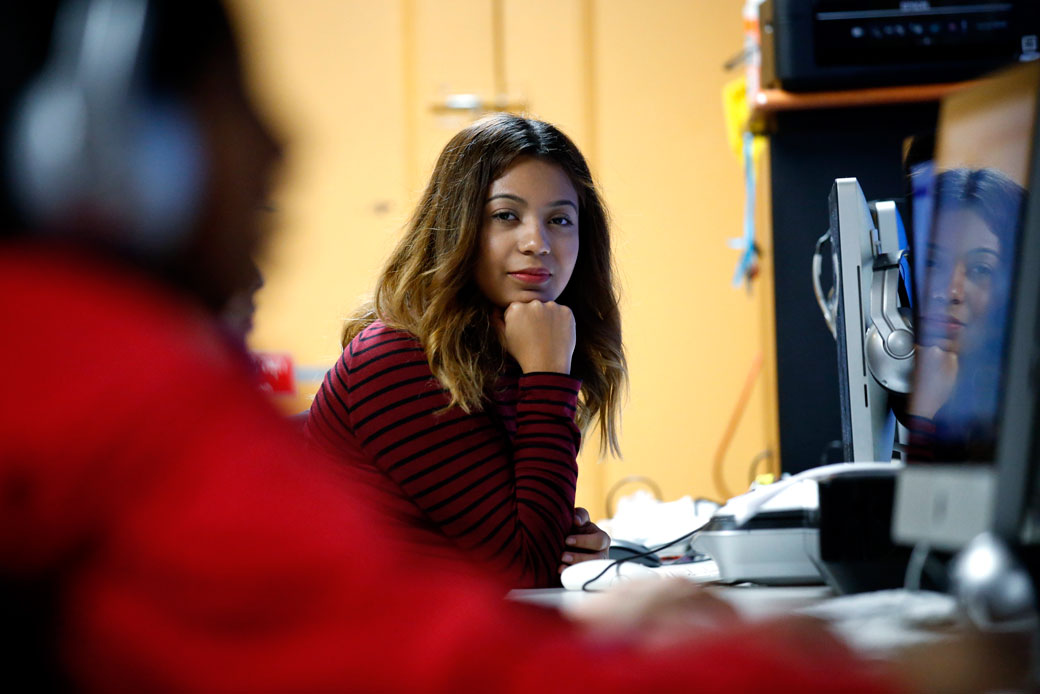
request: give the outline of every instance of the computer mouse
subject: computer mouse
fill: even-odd
[[[602,590],[621,582],[632,580],[659,579],[659,574],[649,567],[629,561],[617,563],[610,559],[598,559],[581,562],[570,566],[561,573],[561,583],[567,590]]]
[[[647,547],[641,544],[615,538],[612,538],[610,546],[608,550],[608,558],[612,560],[617,559],[625,559],[629,561],[653,567],[660,566],[661,564],[660,558]]]

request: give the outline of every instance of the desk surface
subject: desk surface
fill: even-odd
[[[765,586],[746,584],[731,586],[707,583],[704,588],[733,605],[741,615],[753,619],[787,614],[815,604],[834,596],[834,592],[827,586]],[[522,602],[557,609],[566,614],[592,597],[605,591],[584,592],[559,588],[544,589],[527,589],[510,591],[508,598]]]
[[[881,657],[909,646],[937,642],[947,638],[957,629],[957,615],[936,624],[917,623],[906,619],[907,610],[893,610],[889,604],[875,614],[858,609],[842,617],[835,617],[834,611],[819,609],[838,605],[854,596],[836,597],[832,589],[826,586],[782,586],[702,584],[707,591],[732,605],[742,617],[751,621],[794,614],[814,615],[826,619],[832,630],[864,656]],[[610,591],[581,592],[560,588],[552,589],[514,590],[509,593],[509,599],[559,610],[566,615],[579,608],[583,603]],[[883,598],[902,592],[908,597],[908,609],[919,604],[912,594],[901,591],[882,591],[873,595]]]

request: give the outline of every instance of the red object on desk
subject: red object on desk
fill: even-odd
[[[296,393],[292,357],[288,353],[252,352],[251,355],[256,365],[258,381],[261,390],[271,393],[292,395]]]

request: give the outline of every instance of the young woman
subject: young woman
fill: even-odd
[[[963,169],[945,170],[935,178],[935,220],[924,248],[925,274],[917,324],[916,381],[908,409],[915,441],[929,444],[914,447],[915,453],[944,460],[993,460],[1001,359],[1003,352],[1016,233],[1026,191],[1001,172],[993,168]]]
[[[580,554],[565,548],[605,550],[605,535],[594,526],[566,537],[576,518],[573,506],[580,435],[596,423],[602,451],[618,449],[619,398],[627,380],[606,215],[583,156],[563,132],[544,122],[503,114],[483,119],[454,136],[443,151],[406,232],[379,279],[373,301],[360,308],[344,329],[344,355],[327,375],[308,415],[307,434],[323,447],[356,461],[357,469],[411,525],[433,531],[441,546],[458,550],[491,566],[516,586],[554,585],[560,564],[579,560]]]

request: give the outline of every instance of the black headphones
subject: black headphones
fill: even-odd
[[[897,393],[909,393],[911,389],[915,350],[915,338],[910,310],[899,307],[900,262],[906,254],[906,250],[898,250],[897,211],[893,201],[879,201],[870,205],[877,226],[879,243],[875,252],[869,309],[870,323],[865,334],[865,349],[868,368],[875,379],[887,390]]]
[[[60,7],[55,24],[50,56],[40,75],[27,87],[13,114],[6,165],[14,202],[26,219],[38,233],[74,234],[86,227],[112,241],[143,253],[165,253],[182,244],[199,207],[205,168],[205,157],[199,130],[187,106],[170,97],[147,90],[144,74],[149,53],[149,0],[71,0]]]
[[[871,323],[867,330],[865,340],[867,362],[871,373],[880,384],[890,391],[909,394],[914,362],[915,347],[912,321],[908,310],[897,307],[900,262],[906,251],[900,251],[895,254],[884,254],[875,259],[873,268],[874,276],[872,282],[870,305]]]
[[[900,262],[907,252],[898,248],[898,214],[894,201],[880,201],[869,204],[871,220],[876,226],[877,238],[872,240],[874,262],[870,270],[872,274],[868,318],[864,339],[865,360],[872,377],[889,392],[906,394],[911,391],[915,349],[915,339],[911,312],[908,308],[899,306]],[[836,321],[840,271],[836,247],[831,238],[834,230],[829,230],[816,241],[813,259],[812,272],[814,294],[831,334],[836,337]],[[831,242],[831,261],[834,274],[831,291],[824,293],[821,282],[823,245]]]

